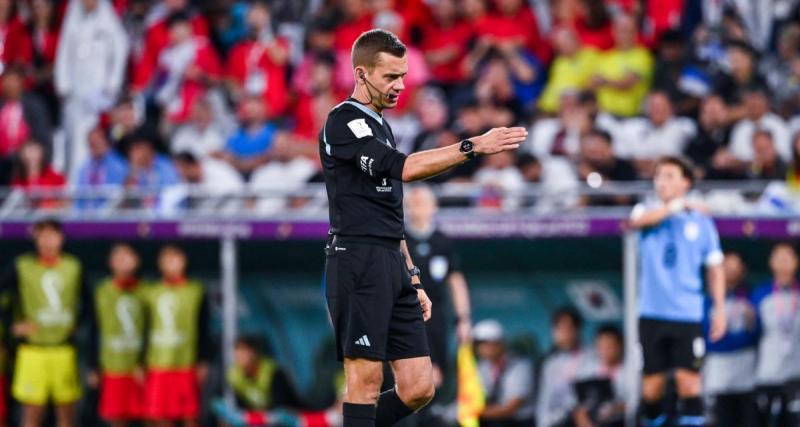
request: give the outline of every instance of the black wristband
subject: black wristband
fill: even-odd
[[[423,290],[423,287],[421,283],[417,284],[412,284],[412,287],[417,290]]]

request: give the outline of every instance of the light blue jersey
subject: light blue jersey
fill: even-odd
[[[638,249],[639,259],[638,271],[640,316],[644,318],[684,322],[701,322],[704,315],[704,296],[703,289],[705,266],[719,265],[723,260],[718,234],[711,218],[697,211],[687,210],[668,217],[659,224],[641,230]],[[651,205],[636,205],[630,217],[635,217],[657,206]]]

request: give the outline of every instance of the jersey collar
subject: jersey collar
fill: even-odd
[[[346,100],[341,104],[349,104],[354,106],[360,110],[374,119],[382,125],[383,123],[383,119],[381,115],[371,109],[360,103],[356,101],[351,97]]]

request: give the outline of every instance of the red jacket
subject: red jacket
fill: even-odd
[[[274,64],[265,48],[255,41],[249,40],[241,42],[234,46],[229,55],[226,73],[228,78],[234,82],[236,86],[246,88],[248,84],[248,79],[253,79],[257,87],[261,87],[260,94],[264,99],[268,114],[271,118],[285,113],[289,99],[286,64]],[[289,43],[283,39],[277,39],[282,48],[288,51]]]
[[[4,65],[13,64],[20,64],[27,65],[31,63],[32,59],[32,50],[31,39],[26,28],[19,19],[14,18],[4,25],[0,25],[0,49],[2,49],[2,53],[0,53],[0,58]]]
[[[146,33],[144,47],[141,56],[136,62],[133,74],[133,80],[132,84],[134,89],[141,90],[146,88],[154,75],[158,65],[158,59],[161,52],[169,43],[169,30],[165,17],[151,26]],[[200,15],[194,15],[191,20],[194,35],[205,37],[209,34],[208,26],[204,18]]]

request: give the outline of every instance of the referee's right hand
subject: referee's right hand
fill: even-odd
[[[507,151],[516,149],[527,139],[527,130],[523,127],[501,127],[494,128],[479,136],[470,138],[474,145],[473,149],[476,154],[483,155],[489,155],[498,153],[503,151]]]

